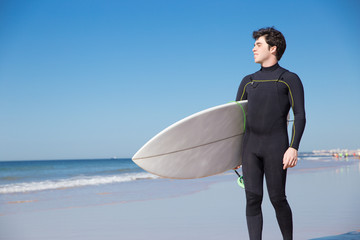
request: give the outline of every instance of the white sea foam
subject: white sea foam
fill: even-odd
[[[154,179],[158,177],[149,173],[136,173],[132,174],[128,174],[108,176],[75,177],[75,178],[64,179],[49,181],[51,180],[35,182],[17,183],[4,185],[0,185],[0,194],[19,193],[48,190],[68,188],[81,187],[98,185],[116,183],[126,182],[144,179]]]
[[[322,157],[306,157],[302,159],[312,161],[317,161],[323,159]]]

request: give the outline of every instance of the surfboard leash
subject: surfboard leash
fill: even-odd
[[[242,188],[245,188],[244,184],[244,180],[242,175],[240,175],[234,168],[234,170],[238,177],[237,181],[238,185]]]
[[[245,188],[243,176],[239,174],[236,170],[235,168],[234,170],[238,177],[237,181],[238,185],[242,188]],[[231,102],[235,102],[237,105],[241,107],[243,113],[244,121],[244,126],[243,124],[244,131],[245,133],[246,125],[246,116],[245,111],[243,107],[239,102],[235,101],[231,101]]]

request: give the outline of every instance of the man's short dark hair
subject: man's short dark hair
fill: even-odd
[[[282,33],[274,28],[275,27],[269,27],[265,28],[262,28],[258,30],[253,32],[253,38],[256,40],[264,35],[266,43],[271,47],[275,46],[277,47],[276,56],[278,61],[280,60],[286,48],[286,42],[284,37]]]

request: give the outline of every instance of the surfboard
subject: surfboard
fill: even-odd
[[[151,139],[142,147],[136,152],[132,159],[138,166],[151,173],[165,178],[186,179],[200,178],[225,172],[241,164],[242,142],[245,129],[247,106],[247,100],[244,101],[232,102],[207,109],[194,114],[179,121],[166,128]]]

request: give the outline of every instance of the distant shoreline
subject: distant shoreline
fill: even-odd
[[[316,154],[314,155],[334,156],[334,154],[340,154],[346,155],[346,152],[349,156],[353,156],[360,157],[360,148],[358,149],[351,149],[353,150],[347,149],[338,149],[322,150],[302,151],[299,152],[299,155]],[[128,159],[132,159],[132,157],[119,157],[116,156],[112,157],[103,157],[87,158],[83,157],[79,158],[63,158],[39,159],[22,159],[4,160],[0,160],[0,162],[13,162],[18,161],[16,162],[23,161],[56,161],[87,160],[117,160]]]

